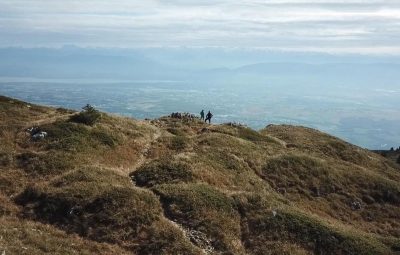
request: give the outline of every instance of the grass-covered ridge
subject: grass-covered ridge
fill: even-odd
[[[39,106],[0,96],[0,206],[0,253],[4,251],[8,254],[252,254],[395,254],[400,252],[400,167],[380,156],[310,128],[281,125],[271,125],[260,131],[234,124],[208,125],[196,119],[188,121],[166,117],[149,121],[141,121],[97,112],[86,121],[85,113]],[[42,139],[33,139],[26,129],[35,126],[48,135]]]

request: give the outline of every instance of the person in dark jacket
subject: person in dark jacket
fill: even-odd
[[[203,109],[200,113],[200,116],[201,120],[205,120],[205,114]]]
[[[210,125],[211,122],[211,118],[213,117],[213,115],[209,110],[206,116],[205,122],[207,122],[208,119]]]

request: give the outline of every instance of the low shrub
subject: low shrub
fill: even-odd
[[[131,174],[132,180],[139,186],[144,186],[149,187],[160,184],[186,182],[193,181],[193,176],[189,165],[184,163],[174,162],[165,159],[163,160],[157,160],[143,166],[136,171]]]
[[[48,149],[52,149],[77,152],[83,151],[87,148],[96,147],[100,145],[104,145],[109,147],[113,147],[120,144],[120,139],[109,131],[100,127],[89,128],[84,125],[65,121],[60,121],[42,126],[40,129],[48,133],[48,136],[41,142],[46,144]]]
[[[139,234],[148,229],[154,222],[159,220],[162,210],[159,201],[152,193],[131,188],[129,181],[115,174],[106,172],[96,168],[88,168],[70,173],[51,182],[50,186],[43,187],[39,186],[29,187],[16,198],[17,204],[24,206],[23,212],[26,217],[55,225],[67,231],[75,232],[80,235],[99,242],[118,243],[123,246],[139,239]]]
[[[187,148],[188,146],[188,139],[182,136],[176,136],[172,137],[168,146],[171,149],[177,151],[181,151]]]
[[[332,169],[320,159],[303,155],[289,154],[273,158],[267,160],[267,162],[263,167],[261,171],[261,175],[273,188],[285,188],[286,191],[295,193],[299,192],[301,193],[306,192],[306,195],[317,196],[323,196],[335,191],[337,185],[340,185]]]
[[[119,144],[120,142],[118,138],[118,137],[115,136],[104,130],[92,130],[91,135],[92,137],[103,145],[110,146],[108,147],[113,147]]]
[[[29,152],[22,153],[16,156],[16,160],[17,166],[23,169],[28,173],[34,175],[38,176],[54,174],[59,174],[72,167],[73,163],[73,160],[71,156],[65,153],[61,153],[53,151],[51,151],[44,154],[40,153],[40,154]]]
[[[160,196],[165,210],[166,215],[189,229],[198,231],[206,236],[209,240],[214,249],[220,252],[228,254],[240,254],[239,250],[242,249],[236,245],[240,239],[240,218],[238,213],[235,208],[233,200],[214,188],[204,184],[163,184],[153,188],[156,194]]]
[[[277,211],[275,216],[271,213],[248,218],[247,224],[248,228],[245,237],[248,241],[247,246],[255,250],[260,249],[257,254],[261,254],[262,251],[266,252],[270,250],[267,243],[272,243],[286,241],[292,244],[296,244],[315,254],[363,254],[367,255],[378,254],[390,254],[390,251],[381,243],[378,240],[348,233],[340,232],[324,225],[317,220],[299,213],[282,211]]]
[[[240,138],[254,142],[258,142],[267,141],[269,140],[268,137],[267,137],[252,129],[244,127],[240,127],[239,129],[238,127],[238,135]]]
[[[146,239],[142,240],[137,250],[137,254],[173,254],[196,255],[203,253],[191,243],[184,235],[182,231],[175,227],[165,220],[161,220],[154,223],[149,229],[148,235]]]
[[[6,167],[8,166],[13,162],[13,158],[11,153],[3,152],[0,151],[0,167]]]
[[[101,113],[92,106],[89,104],[82,108],[84,110],[79,113],[71,117],[70,120],[77,123],[80,123],[91,126],[95,124],[100,118],[101,117]]]

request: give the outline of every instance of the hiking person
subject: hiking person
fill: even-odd
[[[203,109],[200,113],[200,116],[201,120],[204,120],[205,116],[204,115],[204,111]]]
[[[206,116],[205,122],[207,122],[208,119],[210,125],[211,122],[211,119],[213,115],[209,110]]]

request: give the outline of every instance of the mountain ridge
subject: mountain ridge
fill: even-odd
[[[196,119],[181,119],[166,117],[143,121],[102,113],[100,119],[92,126],[74,122],[70,117],[79,113],[66,109],[40,106],[0,96],[0,207],[2,227],[0,250],[8,254],[110,254],[116,252],[120,254],[398,254],[400,250],[400,167],[379,155],[313,129],[286,125],[270,125],[259,132],[235,123],[208,125]],[[48,136],[35,141],[25,130],[35,125]]]

